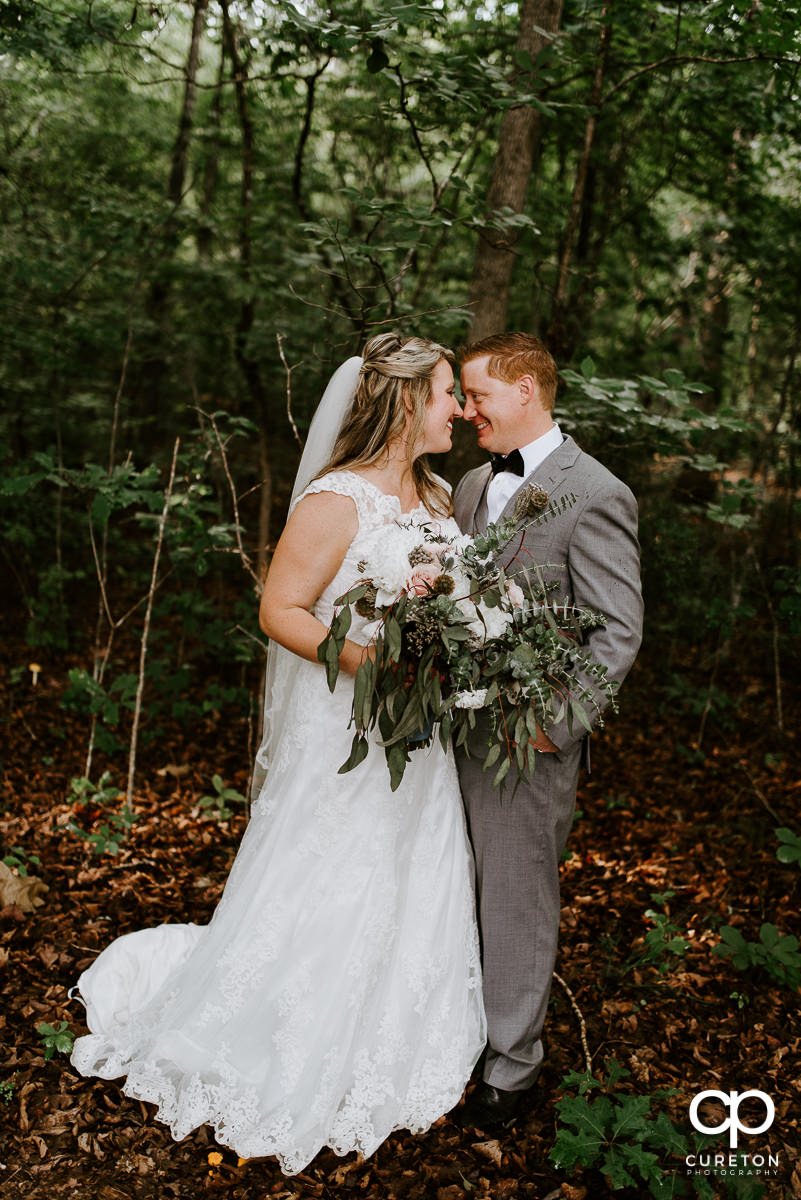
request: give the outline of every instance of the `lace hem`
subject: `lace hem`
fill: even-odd
[[[424,1133],[432,1123],[458,1103],[480,1052],[474,1037],[452,1038],[416,1067],[403,1097],[398,1098],[391,1077],[384,1072],[381,1051],[372,1057],[363,1050],[355,1064],[354,1082],[328,1120],[305,1141],[287,1105],[268,1116],[261,1111],[255,1087],[234,1090],[225,1076],[224,1063],[216,1063],[220,1082],[204,1081],[198,1074],[182,1075],[177,1069],[173,1074],[152,1060],[133,1065],[124,1051],[114,1047],[105,1036],[90,1034],[75,1041],[71,1062],[82,1075],[113,1079],[128,1071],[122,1090],[127,1097],[156,1105],[155,1118],[169,1127],[173,1139],[180,1142],[199,1126],[210,1125],[219,1144],[227,1146],[244,1158],[276,1156],[285,1175],[298,1174],[326,1145],[341,1157],[354,1151],[368,1158],[393,1131],[406,1129],[416,1134]],[[329,1052],[329,1066],[337,1067],[337,1051]],[[383,1106],[393,1113],[391,1119],[382,1114]]]

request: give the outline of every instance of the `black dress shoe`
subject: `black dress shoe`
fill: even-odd
[[[525,1091],[506,1091],[481,1081],[470,1095],[461,1109],[455,1110],[452,1114],[454,1120],[463,1127],[475,1128],[483,1130],[508,1126],[514,1122],[520,1108]]]

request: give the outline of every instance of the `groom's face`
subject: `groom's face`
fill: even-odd
[[[528,385],[522,388],[523,380],[510,383],[491,377],[487,372],[489,355],[466,362],[461,369],[461,388],[465,401],[462,416],[475,427],[479,445],[488,452],[506,454],[531,440],[527,435],[530,421],[531,394]],[[523,377],[530,382],[531,377]]]

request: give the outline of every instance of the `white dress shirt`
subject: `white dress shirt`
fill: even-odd
[[[527,478],[564,440],[558,424],[554,424],[548,431],[527,445],[519,448],[524,464],[524,475],[520,476],[508,471],[498,472],[489,482],[486,496],[488,521],[493,522],[497,521],[509,501],[519,489]]]

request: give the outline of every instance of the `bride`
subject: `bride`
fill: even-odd
[[[125,1094],[155,1104],[177,1141],[204,1123],[242,1158],[276,1155],[284,1172],[297,1173],[324,1147],[369,1155],[395,1128],[421,1132],[457,1103],[486,1040],[469,849],[453,757],[437,743],[413,752],[399,789],[392,793],[383,751],[375,743],[356,770],[337,774],[350,749],[351,677],[369,651],[373,626],[356,617],[340,659],[342,672],[332,695],[316,655],[339,597],[358,579],[364,544],[380,529],[401,522],[437,521],[450,529],[450,495],[421,456],[450,449],[453,418],[459,416],[450,351],[432,341],[386,334],[370,339],[361,358],[349,359],[333,376],[310,429],[287,522],[266,580],[259,620],[271,639],[263,745],[258,753],[253,813],[219,904],[208,926],[173,924],[126,934],[106,948],[78,982],[90,1033],[76,1040],[71,1062],[84,1076],[125,1077]]]

